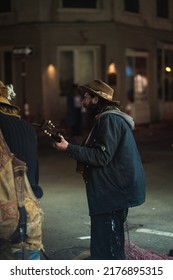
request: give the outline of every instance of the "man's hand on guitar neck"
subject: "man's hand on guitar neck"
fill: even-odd
[[[61,142],[54,142],[53,145],[54,148],[60,151],[65,151],[67,148],[69,143],[68,143],[62,135],[60,135],[61,139]]]

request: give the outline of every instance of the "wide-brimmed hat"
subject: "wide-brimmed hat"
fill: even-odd
[[[114,89],[112,88],[107,84],[102,81],[97,79],[98,80],[93,80],[93,81],[86,85],[82,85],[78,87],[82,92],[86,92],[97,95],[98,96],[108,101],[117,105],[121,104],[119,103],[121,102],[113,99]]]
[[[11,104],[8,99],[8,92],[7,88],[1,80],[0,82],[0,102],[3,103],[10,105],[11,105]]]

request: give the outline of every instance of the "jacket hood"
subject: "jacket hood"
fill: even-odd
[[[132,117],[129,115],[123,112],[117,108],[115,111],[115,114],[119,115],[123,118],[124,118],[127,123],[128,123],[132,130],[134,129],[135,125],[135,123]]]
[[[134,129],[135,125],[135,123],[132,117],[125,113],[120,110],[121,109],[116,108],[115,109],[104,111],[104,112],[100,114],[100,116],[105,114],[108,113],[113,113],[122,117],[128,124],[132,130]]]

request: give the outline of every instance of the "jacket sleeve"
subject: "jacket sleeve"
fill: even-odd
[[[81,146],[70,144],[68,145],[67,152],[69,156],[78,161],[84,162],[91,165],[96,166],[105,166],[110,162],[116,151],[119,144],[120,136],[120,129],[119,125],[116,121],[116,116],[112,114],[108,114],[101,117],[98,122],[90,137],[90,138],[86,146]]]

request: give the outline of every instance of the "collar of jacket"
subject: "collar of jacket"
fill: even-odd
[[[108,106],[106,107],[99,112],[95,117],[95,118],[97,121],[100,117],[101,116],[105,114],[109,113],[113,111],[114,112],[116,110],[120,110],[116,107],[118,106]]]

